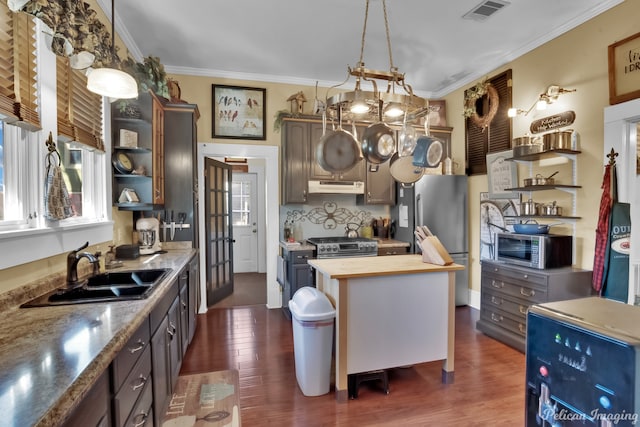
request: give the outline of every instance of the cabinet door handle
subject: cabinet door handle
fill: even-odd
[[[531,297],[535,295],[535,291],[533,290],[528,290],[524,288],[521,287],[520,290],[520,294],[527,297]]]
[[[504,282],[495,283],[497,282],[494,280],[492,280],[492,284],[491,282],[492,287],[497,288],[499,289],[504,287]]]
[[[503,299],[499,298],[497,298],[494,296],[491,297],[491,302],[496,305],[502,305],[503,301]]]
[[[520,332],[522,333],[526,333],[526,326],[520,323],[518,324]]]
[[[148,417],[148,414],[143,412],[144,413],[137,414],[133,419],[133,427],[141,427],[145,424]]]
[[[528,279],[529,278],[528,274],[524,274],[523,277],[524,279]]]
[[[146,384],[147,380],[147,377],[144,377],[142,374],[137,378],[138,382],[134,385],[132,386],[132,390],[134,391],[142,387]]]
[[[527,314],[527,308],[528,308],[527,306],[519,305],[519,310],[521,314]]]
[[[496,313],[491,313],[491,319],[496,322],[502,322],[503,318],[504,317],[494,314]]]
[[[133,354],[143,349],[146,345],[145,341],[141,340],[138,340],[138,346],[133,348],[129,348],[130,353]]]
[[[174,324],[170,322],[169,325],[168,329],[167,327],[167,332],[169,335],[171,339],[172,339],[176,332],[176,330],[177,330],[175,325],[172,325]]]
[[[186,309],[187,307],[187,306],[186,302],[182,301],[184,302],[181,302],[183,309]]]

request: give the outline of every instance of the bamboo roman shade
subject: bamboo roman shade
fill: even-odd
[[[56,56],[57,86],[57,109],[58,135],[60,139],[78,142],[99,150],[104,151],[102,121],[102,97],[89,91],[87,87],[87,78],[83,71],[71,68],[69,58]]]
[[[0,119],[30,130],[41,130],[38,105],[35,23],[32,17],[25,14],[16,14],[10,11],[3,0],[0,4]]]

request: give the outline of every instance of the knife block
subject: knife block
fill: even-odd
[[[420,242],[420,245],[422,249],[422,262],[438,265],[449,265],[453,263],[453,260],[446,249],[441,243],[437,237],[432,235],[427,237]]]

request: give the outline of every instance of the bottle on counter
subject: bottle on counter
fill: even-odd
[[[286,219],[284,226],[284,241],[289,242],[293,237],[292,225],[290,221]]]
[[[302,227],[300,223],[296,223],[293,227],[293,237],[295,241],[302,242],[304,239],[303,231]]]

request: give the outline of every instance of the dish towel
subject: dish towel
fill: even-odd
[[[73,216],[71,202],[62,174],[60,166],[51,163],[51,157],[48,157],[49,163],[47,167],[47,171],[45,185],[45,218],[53,220],[61,220]],[[49,156],[53,156],[50,152]]]

